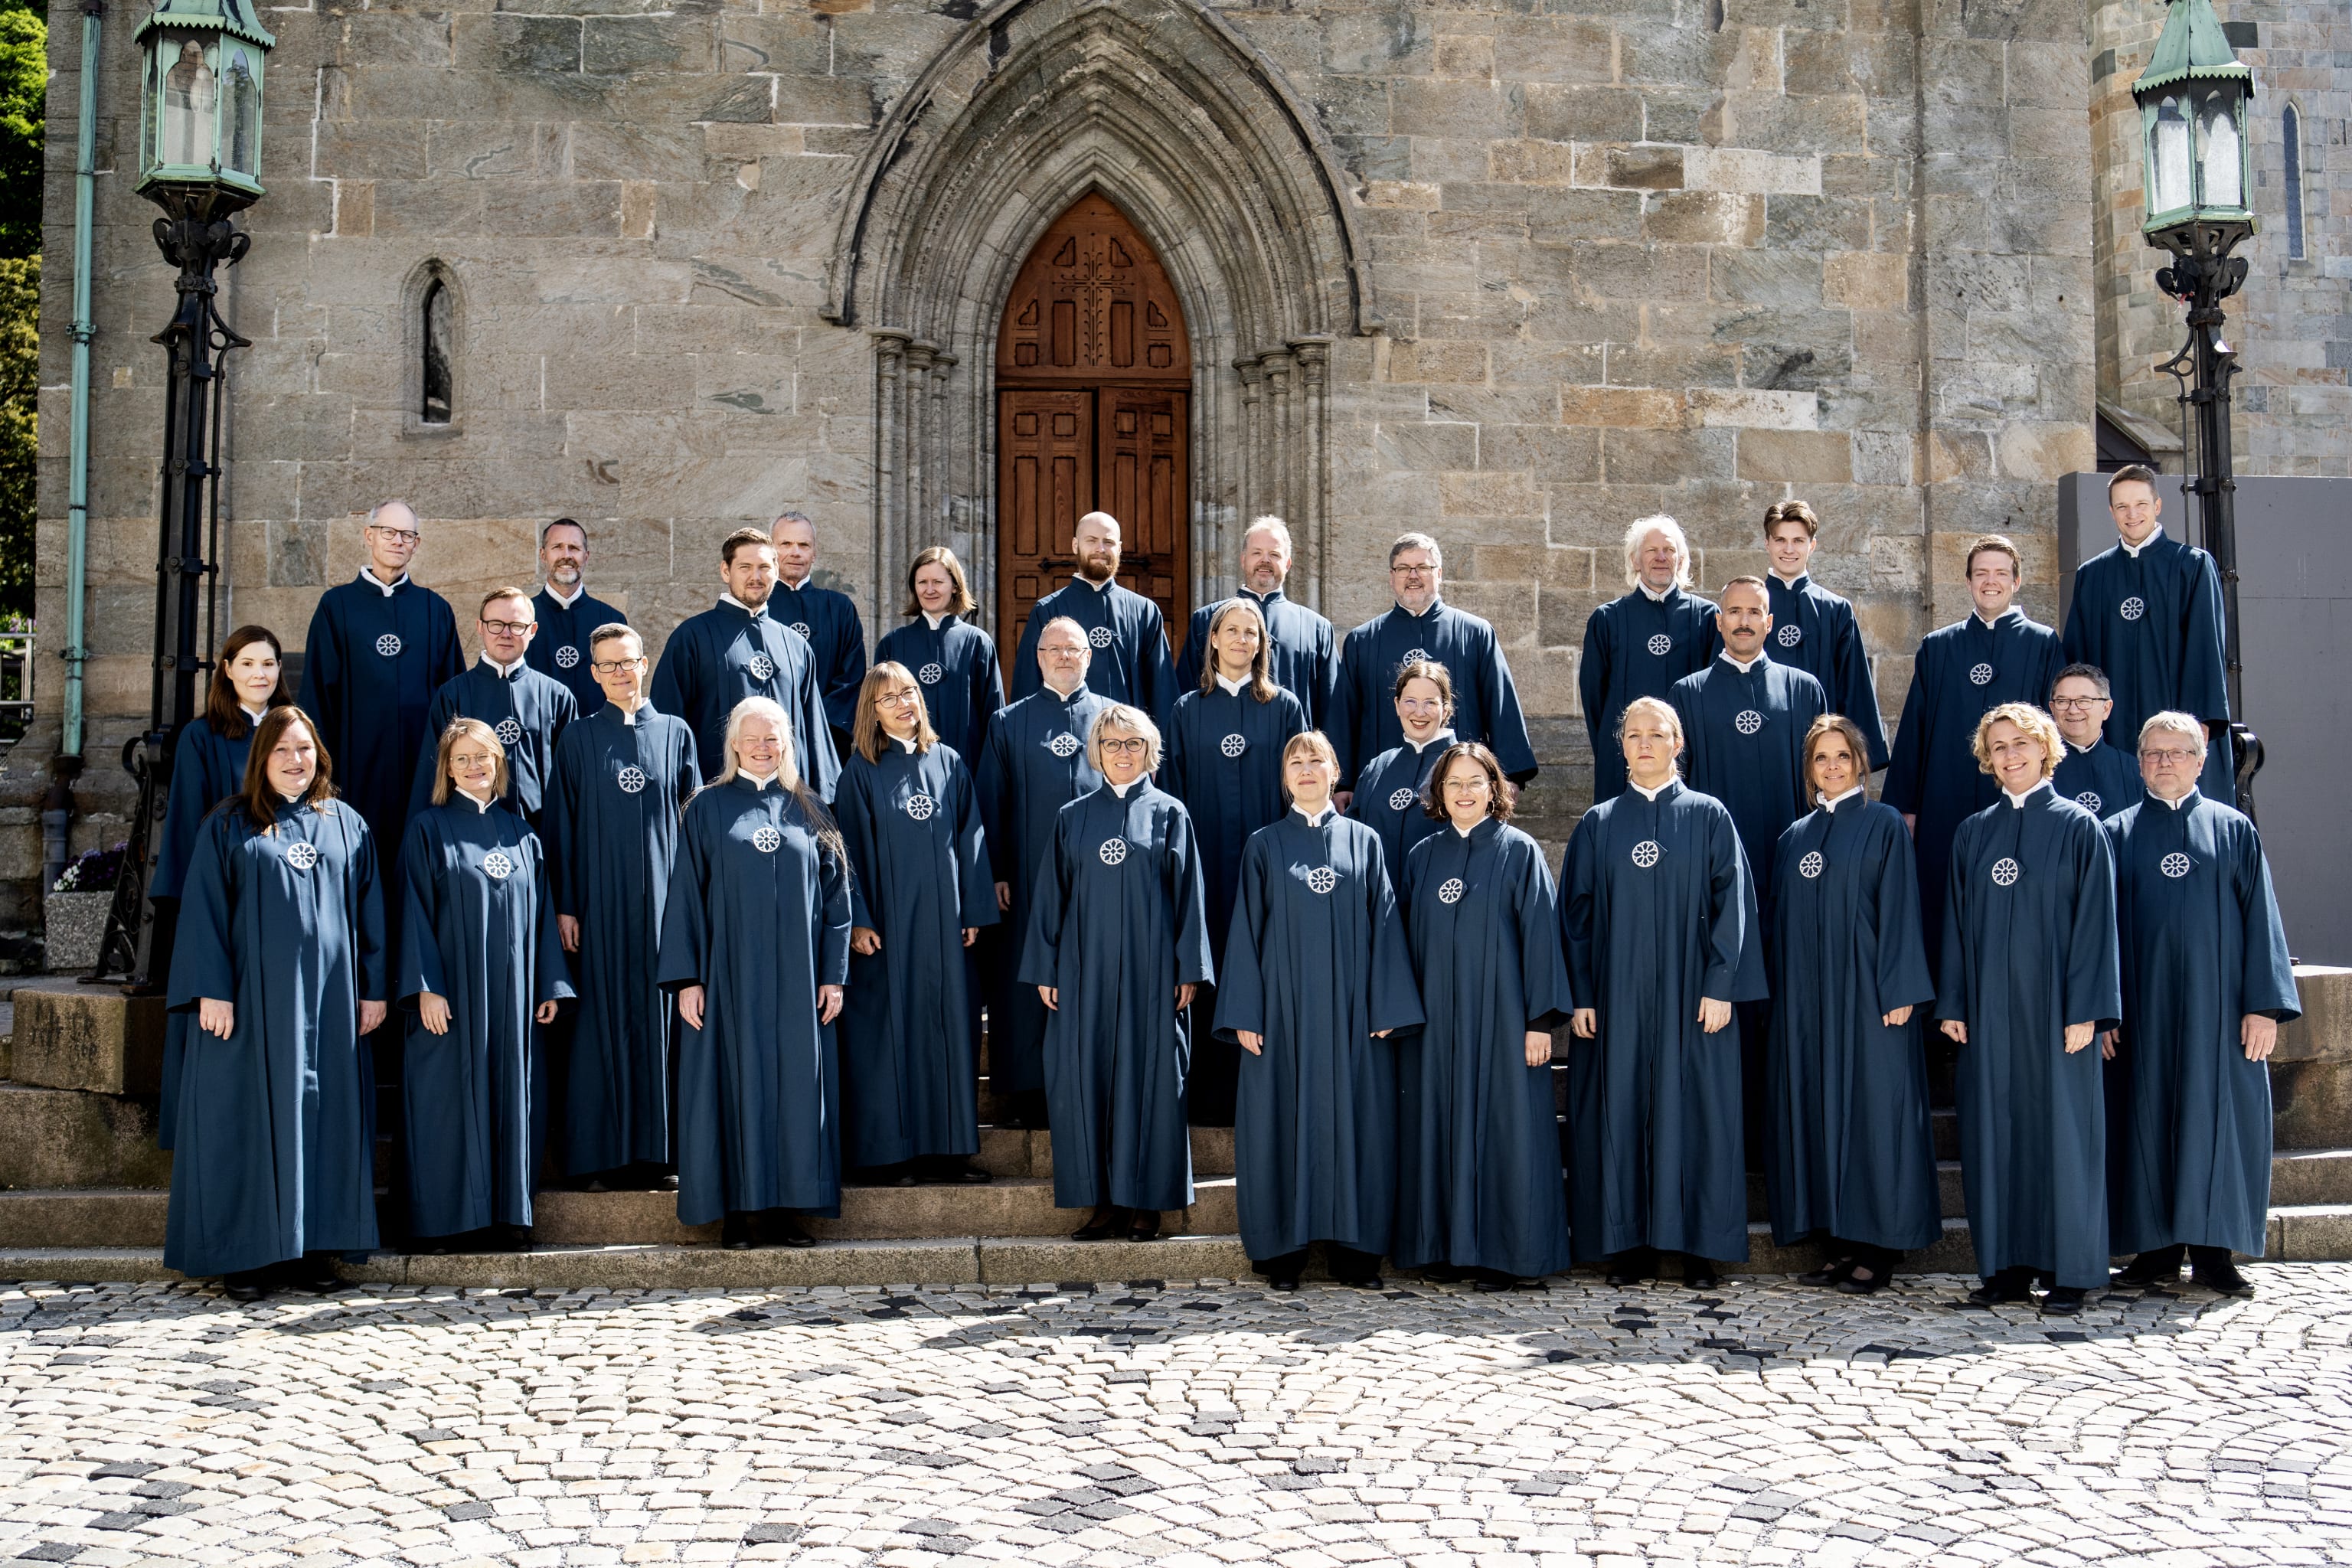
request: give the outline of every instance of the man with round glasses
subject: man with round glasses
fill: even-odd
[[[429,804],[437,780],[439,738],[452,721],[461,718],[478,720],[491,729],[506,752],[508,788],[500,802],[521,816],[536,832],[541,830],[547,783],[557,742],[579,712],[572,693],[565,686],[529,667],[525,656],[537,630],[532,601],[520,586],[499,586],[486,595],[478,613],[478,630],[483,652],[475,665],[444,684],[435,695],[416,766],[410,805],[412,816]]]

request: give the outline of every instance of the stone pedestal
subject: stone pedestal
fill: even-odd
[[[12,1078],[20,1084],[112,1095],[153,1096],[160,1092],[160,1067],[165,1026],[164,999],[160,995],[129,996],[119,986],[88,986],[72,980],[54,978],[16,988]]]

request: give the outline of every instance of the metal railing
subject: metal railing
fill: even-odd
[[[0,752],[12,747],[23,738],[33,719],[36,693],[36,631],[29,623],[0,624]]]

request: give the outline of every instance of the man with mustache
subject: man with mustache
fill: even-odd
[[[1164,731],[1171,721],[1178,688],[1160,610],[1152,601],[1116,584],[1121,552],[1121,524],[1108,513],[1091,510],[1077,521],[1072,545],[1079,568],[1072,583],[1040,599],[1031,611],[1013,661],[1012,699],[1018,701],[1042,689],[1036,651],[1043,628],[1060,617],[1075,621],[1086,636],[1092,654],[1086,679],[1090,691],[1107,702],[1129,704],[1144,710]]]

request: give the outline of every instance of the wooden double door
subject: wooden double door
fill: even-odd
[[[1105,197],[1090,193],[1049,226],[1018,274],[1001,323],[996,369],[999,429],[998,637],[1008,659],[1037,600],[1067,583],[1076,567],[1071,540],[1079,516],[1098,510],[1119,520],[1123,544],[1119,583],[1158,603],[1177,638],[1190,612],[1189,498],[1191,355],[1181,307],[1155,256],[1123,214]]]

